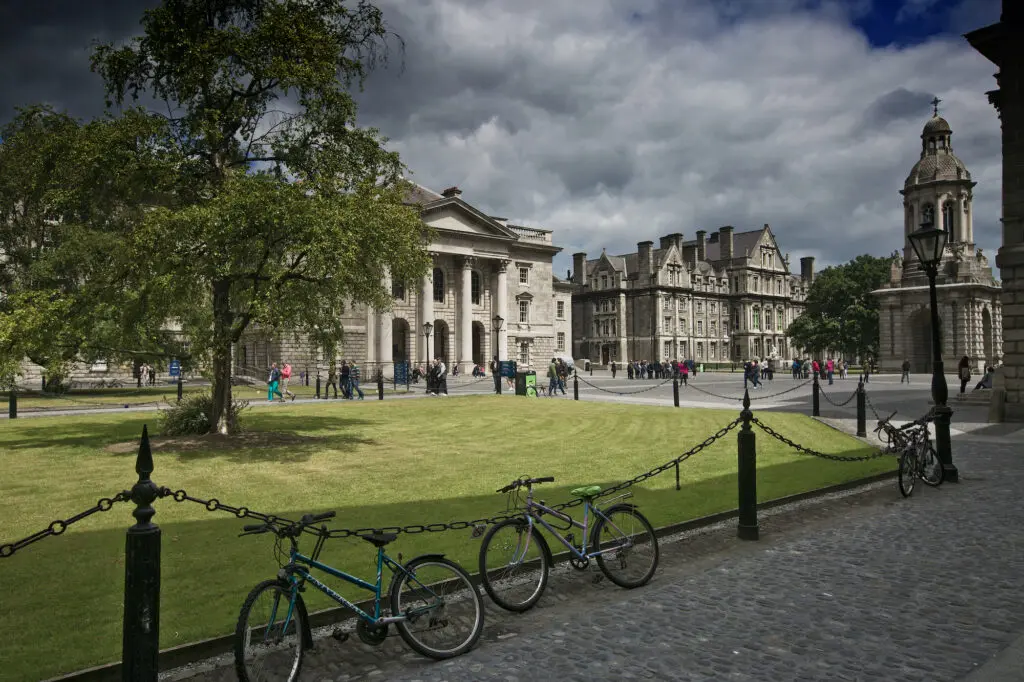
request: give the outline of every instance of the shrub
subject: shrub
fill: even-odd
[[[160,418],[161,434],[167,436],[202,435],[210,432],[211,424],[209,416],[212,411],[213,403],[212,393],[204,392],[186,395],[182,398],[181,402],[161,412]],[[239,424],[239,417],[242,411],[248,407],[248,401],[242,400],[233,400],[229,407],[229,421],[234,424]]]

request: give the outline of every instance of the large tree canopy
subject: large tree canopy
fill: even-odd
[[[797,346],[816,353],[828,350],[840,351],[853,356],[877,355],[879,340],[878,302],[869,292],[880,288],[889,277],[892,257],[880,258],[862,254],[846,264],[830,267],[817,274],[808,294],[805,311],[792,322],[786,333]]]

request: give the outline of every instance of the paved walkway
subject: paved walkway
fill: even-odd
[[[453,661],[433,663],[411,653],[394,637],[377,650],[355,643],[320,642],[305,664],[302,679],[320,682],[377,679],[447,682],[664,679],[681,680],[863,680],[924,681],[963,680],[995,682],[1024,679],[1024,508],[1018,497],[1024,486],[1024,454],[1007,426],[986,438],[957,437],[954,451],[962,483],[917,490],[911,499],[902,500],[893,482],[882,483],[869,492],[804,503],[762,519],[762,541],[751,543],[734,540],[734,520],[717,532],[703,531],[663,545],[662,561],[654,580],[642,589],[625,591],[564,568],[555,575],[539,607],[524,615],[507,614],[489,606],[485,635],[477,649]],[[234,679],[232,669],[206,664],[203,671],[175,671],[170,678],[208,682]]]

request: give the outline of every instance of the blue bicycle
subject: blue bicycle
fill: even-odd
[[[483,600],[465,570],[441,554],[424,554],[401,565],[384,552],[384,546],[397,538],[397,534],[376,532],[358,536],[377,547],[376,582],[366,581],[320,562],[318,558],[329,535],[326,526],[314,527],[316,523],[335,517],[334,511],[316,515],[307,514],[298,522],[273,521],[244,527],[243,535],[271,532],[276,535],[276,555],[283,558],[282,543],[286,538],[292,547],[276,578],[259,583],[249,594],[242,607],[235,633],[235,663],[240,682],[260,682],[271,679],[292,682],[298,679],[304,653],[313,646],[308,613],[301,594],[309,584],[358,615],[356,633],[363,643],[381,645],[387,636],[388,626],[394,624],[402,638],[412,649],[425,656],[436,659],[446,659],[470,651],[481,635],[484,617]],[[373,593],[372,613],[368,613],[311,575],[310,569],[316,569]],[[385,564],[394,575],[388,591],[390,615],[382,613],[382,571]],[[304,532],[317,537],[312,554],[307,556],[299,552],[298,539]],[[336,629],[333,636],[341,642],[349,636]]]

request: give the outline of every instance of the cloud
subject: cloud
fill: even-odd
[[[905,0],[895,16],[895,22],[900,23],[914,20],[929,13],[935,6],[939,0]]]
[[[372,73],[359,99],[361,123],[379,127],[421,184],[437,189],[459,184],[470,204],[518,223],[553,229],[555,242],[566,250],[556,260],[556,272],[564,272],[574,251],[621,253],[636,249],[636,242],[681,230],[691,239],[696,231],[730,224],[742,231],[770,223],[784,253],[817,256],[819,265],[845,261],[861,253],[885,255],[903,246],[900,188],[920,153],[920,131],[932,111],[928,101],[937,94],[954,132],[953,147],[975,176],[975,236],[990,255],[1000,243],[1001,174],[998,117],[983,93],[995,87],[992,66],[956,34],[986,25],[993,0],[966,0],[948,15],[949,32],[913,45],[876,48],[852,24],[872,9],[870,0],[651,0],[574,2],[570,0],[382,0],[386,18],[406,42],[404,58]],[[18,88],[0,87],[0,97],[54,97],[84,116],[103,99],[97,81],[88,81],[88,66],[65,54],[40,78],[23,77]],[[131,20],[80,18],[85,33],[126,34],[137,21],[139,3]],[[77,44],[66,29],[61,45]],[[970,13],[973,2],[985,12]]]

